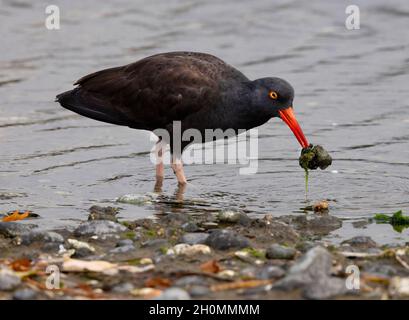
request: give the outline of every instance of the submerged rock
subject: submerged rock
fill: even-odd
[[[211,247],[218,250],[227,250],[233,248],[240,248],[251,247],[250,241],[246,238],[232,231],[228,230],[215,230],[210,234],[205,243]]]
[[[344,245],[346,244],[351,246],[354,247],[362,249],[373,248],[377,248],[378,246],[378,244],[368,236],[357,236],[350,239],[343,241],[342,244]]]
[[[37,227],[37,225],[31,224],[24,224],[16,222],[0,222],[0,235],[1,235],[7,238],[13,238],[29,232],[33,229]]]
[[[20,277],[19,277],[12,271],[8,269],[3,268],[1,269],[0,270],[0,291],[11,291],[18,287],[20,285],[21,281]]]
[[[272,244],[274,245],[269,246],[266,251],[266,257],[269,259],[293,259],[298,251],[293,248],[289,247],[287,247],[277,244]]]
[[[112,221],[104,220],[95,220],[91,221],[88,221],[81,224],[74,230],[74,236],[85,236],[100,235],[117,233],[126,231],[127,229],[126,227],[118,223]]]
[[[88,217],[88,220],[108,220],[112,221],[117,222],[117,220],[116,216],[118,212],[118,208],[110,207],[103,207],[95,205],[88,209],[90,213]]]
[[[331,254],[324,248],[318,246],[311,249],[289,269],[288,275],[273,286],[273,289],[288,290],[302,289],[302,293],[305,298],[312,299],[326,299],[338,295],[344,294],[346,291],[345,281],[331,276],[332,258]]]
[[[143,205],[152,204],[155,199],[157,198],[157,194],[153,193],[148,193],[144,195],[136,194],[130,194],[119,197],[116,200],[116,202],[129,204],[138,205]]]

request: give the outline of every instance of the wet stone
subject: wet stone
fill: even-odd
[[[233,211],[229,210],[224,210],[226,211],[221,211],[217,216],[219,222],[228,223],[237,223],[241,221],[250,220],[246,215],[240,212]]]
[[[286,247],[278,244],[274,244],[270,246],[269,246],[266,251],[266,257],[269,259],[293,259],[295,256],[297,252],[294,248]]]
[[[112,253],[125,253],[133,251],[136,249],[134,245],[127,245],[123,246],[120,246],[115,248],[109,251]]]
[[[133,241],[129,239],[123,239],[119,241],[118,240],[117,247],[132,245],[133,245]]]
[[[345,281],[331,276],[330,275],[332,264],[332,256],[327,250],[318,246],[311,249],[290,268],[286,277],[277,282],[272,289],[289,290],[302,289],[302,293],[305,298],[312,299],[326,299],[338,295],[344,294],[346,291]]]
[[[151,239],[153,240],[148,240],[144,242],[141,244],[142,246],[147,248],[158,249],[162,247],[166,247],[170,245],[169,244],[168,240],[164,239]]]
[[[103,235],[117,233],[126,231],[127,229],[126,227],[120,224],[116,223],[112,221],[104,220],[95,220],[89,221],[83,223],[77,227],[74,231],[74,236],[82,236]]]
[[[181,227],[183,231],[188,232],[196,232],[200,230],[201,230],[196,223],[191,222],[188,222],[184,223]]]
[[[108,220],[112,221],[117,222],[117,220],[116,216],[118,212],[118,208],[110,207],[104,207],[98,206],[94,205],[96,206],[92,206],[89,210],[90,213],[88,217],[88,220]]]
[[[342,244],[347,244],[353,247],[365,249],[370,248],[374,248],[378,247],[378,244],[368,236],[357,236],[350,239],[343,241]]]
[[[37,293],[35,290],[28,288],[23,288],[25,289],[16,290],[13,295],[13,299],[16,300],[32,300],[36,299],[37,295]]]
[[[49,231],[40,231],[34,230],[36,231],[31,231],[28,233],[22,235],[21,238],[22,244],[27,245],[31,244],[35,242],[41,242],[45,244],[57,244],[62,243],[64,242],[64,238],[59,234],[55,232]]]
[[[285,275],[285,271],[280,267],[276,266],[267,266],[260,268],[256,276],[259,279],[274,279],[283,277]]]
[[[111,290],[113,292],[123,294],[128,293],[134,289],[134,285],[130,283],[126,282],[128,283],[121,283],[114,286]]]
[[[209,234],[205,233],[186,233],[180,238],[179,242],[181,243],[185,243],[193,245],[194,244],[201,244],[205,243],[206,239],[208,238]]]
[[[187,287],[195,285],[200,286],[202,286],[206,284],[206,280],[204,277],[198,276],[193,276],[195,275],[191,276],[185,276],[180,278],[174,282],[174,285],[177,287]]]
[[[207,287],[206,286],[194,285],[188,289],[188,291],[192,297],[198,297],[207,295],[210,293],[210,289]]]
[[[233,248],[240,248],[251,247],[250,241],[246,238],[232,231],[228,230],[216,230],[211,232],[205,243],[211,247],[218,250],[227,250]]]
[[[30,232],[33,229],[37,227],[37,225],[31,224],[25,224],[14,222],[0,222],[0,235],[1,235],[7,238],[11,238],[22,235],[22,234]]]
[[[190,300],[191,298],[188,292],[187,291],[180,288],[171,288],[164,290],[161,295],[156,298],[156,300]]]
[[[12,271],[8,269],[0,269],[0,291],[11,291],[18,287],[20,285],[21,281],[20,277],[19,277]]]

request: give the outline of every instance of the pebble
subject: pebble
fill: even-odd
[[[174,282],[174,285],[177,287],[189,287],[194,285],[198,286],[202,286],[206,284],[207,283],[205,278],[201,276],[192,275],[190,276],[184,276],[178,279]]]
[[[264,280],[265,279],[274,279],[283,277],[285,274],[285,273],[284,269],[278,266],[265,266],[258,271],[256,275],[256,278]]]
[[[273,244],[267,248],[266,253],[266,257],[269,259],[293,259],[295,256],[297,252],[294,248],[287,247],[277,244]]]
[[[59,234],[55,232],[51,231],[41,231],[33,230],[21,236],[21,243],[25,245],[27,245],[31,244],[35,242],[41,242],[45,244],[51,244],[62,243],[64,242],[64,238]]]
[[[95,205],[88,209],[90,213],[88,217],[88,220],[108,220],[112,221],[117,222],[117,220],[116,216],[118,212],[118,208],[110,207],[103,207]]]
[[[201,244],[205,243],[206,239],[208,238],[209,234],[205,233],[203,233],[197,232],[199,233],[187,233],[185,234],[181,237],[179,242],[184,243],[191,244],[189,245],[197,244]]]
[[[0,291],[11,291],[18,287],[20,285],[21,281],[20,277],[17,276],[13,271],[8,269],[3,268],[1,269],[0,270]]]
[[[129,239],[122,239],[118,241],[117,246],[118,247],[130,245],[133,245],[133,241]]]
[[[188,232],[196,232],[200,230],[201,230],[196,223],[191,222],[187,222],[183,224],[182,225],[181,227],[183,231]]]
[[[133,245],[129,245],[121,246],[117,247],[111,250],[110,249],[110,253],[125,253],[136,250],[135,246],[132,244]]]
[[[69,247],[76,250],[76,256],[87,256],[87,255],[95,253],[95,248],[87,243],[82,241],[79,241],[75,239],[68,239],[67,241],[69,245]]]
[[[210,254],[211,250],[207,245],[199,244],[192,245],[186,244],[182,243],[184,244],[178,244],[176,245],[172,248],[168,249],[167,254],[168,255],[176,255],[193,256],[199,254]]]
[[[13,297],[14,300],[33,300],[36,298],[37,294],[38,293],[34,290],[29,288],[22,288],[24,289],[17,290],[14,292]]]
[[[138,205],[143,205],[152,204],[153,201],[157,198],[157,194],[153,193],[148,193],[144,195],[136,194],[130,194],[119,197],[116,200],[116,202],[129,204]]]
[[[148,240],[142,243],[141,245],[144,247],[156,249],[158,249],[162,247],[166,247],[170,245],[169,244],[168,240],[164,239],[151,239],[153,240]]]
[[[180,288],[175,288],[177,287],[173,288],[170,288],[163,291],[156,299],[157,300],[190,300],[191,298],[188,292],[187,291]]]
[[[330,276],[332,264],[332,256],[325,248],[318,246],[311,249],[290,268],[287,275],[273,286],[274,289],[287,290],[302,289],[303,296],[308,299],[327,299],[337,295],[344,294],[346,291],[345,281],[334,277]]]
[[[193,297],[199,297],[207,295],[210,293],[210,289],[208,287],[199,285],[192,285],[188,290],[189,294]]]
[[[409,277],[403,277],[405,278],[397,277],[393,277],[390,282],[389,289],[390,294],[394,297],[404,298],[408,298],[409,296]]]
[[[218,223],[212,222],[204,222],[200,225],[207,230],[212,229],[214,229],[218,227]]]
[[[74,236],[87,236],[98,235],[96,236],[102,235],[123,232],[127,230],[126,227],[118,223],[112,221],[106,220],[94,220],[90,221],[84,222],[77,227],[74,231]]]
[[[370,248],[374,248],[378,247],[378,244],[368,236],[357,236],[350,239],[343,241],[342,244],[347,244],[353,247],[361,248],[362,249]]]
[[[220,271],[217,275],[220,277],[228,279],[234,278],[236,276],[236,272],[233,270],[222,270],[224,271]]]
[[[37,227],[37,225],[31,224],[25,224],[14,222],[0,222],[0,235],[2,235],[5,237],[9,238],[13,238],[17,236],[21,236],[22,234],[30,232],[33,229]]]
[[[211,247],[218,250],[227,250],[233,248],[240,248],[251,247],[250,241],[246,238],[232,231],[228,230],[216,230],[211,232],[205,243]]]
[[[134,288],[133,284],[126,282],[125,283],[121,283],[114,286],[111,290],[116,293],[128,293],[135,289]]]
[[[221,222],[232,223],[237,223],[240,219],[243,214],[239,212],[227,210],[225,211],[223,211],[219,212],[218,216],[217,216],[219,221]]]

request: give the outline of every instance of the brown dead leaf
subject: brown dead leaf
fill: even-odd
[[[18,259],[16,260],[15,260],[10,263],[10,267],[15,271],[20,272],[25,272],[29,270],[30,270],[31,262],[29,259]]]
[[[210,289],[213,291],[223,291],[228,290],[243,289],[267,285],[271,284],[273,282],[270,280],[241,280],[230,283],[216,284],[211,286]]]
[[[200,269],[204,272],[211,273],[216,273],[220,272],[222,268],[221,267],[217,260],[213,260],[210,260],[200,265]]]
[[[22,220],[28,217],[30,213],[29,211],[26,211],[20,214],[20,211],[16,210],[13,213],[4,217],[3,217],[2,221],[4,222],[8,222]]]
[[[154,277],[156,278],[151,278],[145,281],[145,287],[156,288],[167,288],[171,286],[171,280],[166,278]]]

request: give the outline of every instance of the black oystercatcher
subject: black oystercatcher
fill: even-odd
[[[288,125],[303,148],[309,145],[294,115],[292,106],[294,95],[293,87],[285,80],[274,77],[263,78],[252,81],[236,69],[214,56],[205,53],[187,52],[171,52],[154,55],[124,66],[107,69],[90,74],[78,80],[74,89],[58,95],[57,100],[63,107],[87,117],[104,122],[146,130],[164,129],[170,133],[170,141],[160,140],[157,145],[157,156],[161,157],[166,143],[170,143],[172,155],[172,167],[180,184],[185,185],[186,181],[181,160],[181,153],[190,142],[179,141],[182,150],[176,153],[172,147],[175,143],[172,135],[173,121],[181,121],[181,131],[192,128],[197,129],[202,133],[207,129],[233,129],[236,134],[239,129],[247,130],[262,125],[273,117],[279,117]],[[162,160],[156,166],[156,179],[160,184],[163,179],[164,172]]]

